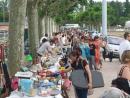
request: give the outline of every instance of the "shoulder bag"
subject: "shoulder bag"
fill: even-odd
[[[104,86],[104,81],[103,76],[101,72],[96,70],[91,70],[92,78],[92,84],[93,88],[105,87]]]
[[[88,83],[87,74],[85,71],[85,69],[83,65],[83,61],[82,60],[82,65],[83,69],[77,69],[72,71],[70,75],[70,79],[72,82],[72,83],[75,87],[82,88],[87,88]]]

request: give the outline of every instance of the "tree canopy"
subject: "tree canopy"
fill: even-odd
[[[97,24],[101,24],[101,16],[102,6],[101,2],[95,2],[92,0],[38,0],[38,11],[39,17],[43,17],[46,15],[52,17],[58,24],[63,25],[66,23],[74,23]],[[129,0],[125,0],[127,1],[122,3],[123,2],[114,1],[108,2],[108,8],[107,6],[108,16],[108,25],[111,26],[120,25],[124,26],[125,22],[126,21],[130,19],[130,5]],[[9,20],[8,16],[8,1],[10,0],[3,0],[5,1],[0,1],[0,21],[7,21]],[[85,7],[85,11],[84,12],[83,7]]]

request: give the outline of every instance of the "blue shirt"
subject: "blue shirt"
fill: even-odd
[[[82,56],[83,58],[87,58],[90,57],[90,49],[87,45],[83,44],[80,44],[79,46],[82,52]]]

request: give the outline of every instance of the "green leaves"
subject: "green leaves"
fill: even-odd
[[[101,4],[99,3],[96,4],[91,7],[88,7],[85,12],[79,12],[77,16],[77,22],[79,23],[83,22],[81,23],[89,24],[93,24],[94,25],[102,23],[101,22],[101,14],[102,16],[101,9]]]
[[[76,21],[76,17],[77,13],[74,13],[75,9],[76,9],[78,4],[83,5],[87,6],[86,5],[88,4],[88,0],[40,0],[38,4],[38,9],[39,15],[40,17],[49,16],[55,19],[55,21],[59,23],[60,24],[65,24],[67,22],[74,22]]]
[[[117,1],[115,2],[113,1],[108,3],[108,25],[113,26],[117,25],[121,25],[124,26],[125,22],[130,19],[129,17],[130,11],[127,10],[130,8],[130,2],[129,4],[128,0],[126,0],[127,2],[122,3]]]
[[[69,23],[77,23],[94,24],[101,24],[102,12],[102,3],[100,2],[95,2],[92,0],[39,0],[40,2],[38,8],[39,15],[40,17],[44,17],[46,15],[51,17],[55,19],[55,20],[58,24],[62,25],[68,22]],[[121,24],[124,25],[125,21],[125,20],[129,19],[130,13],[130,4],[128,0],[126,0],[126,3],[122,3],[117,1],[108,2],[108,9],[107,7],[108,15],[108,25],[112,26],[117,24]],[[86,11],[84,13],[83,10],[83,6],[85,6]]]

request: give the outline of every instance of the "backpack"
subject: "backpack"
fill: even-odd
[[[65,79],[64,80],[63,87],[64,85],[65,89],[70,90],[72,82],[71,84],[71,81],[67,78]]]

